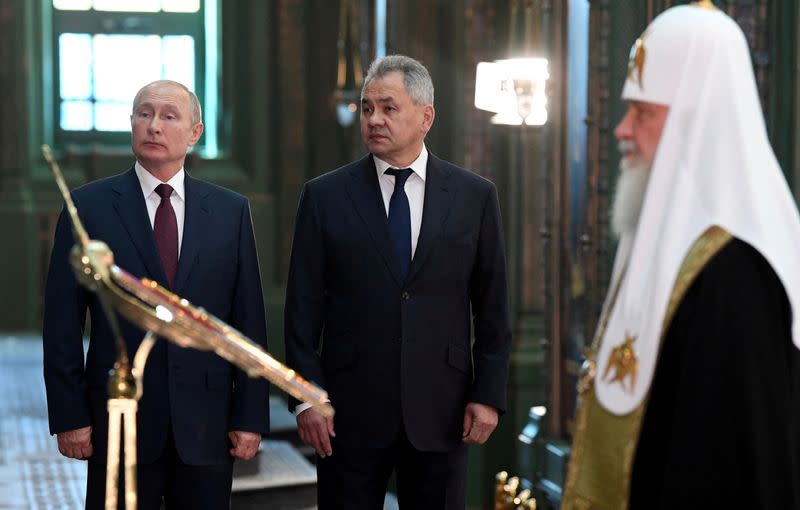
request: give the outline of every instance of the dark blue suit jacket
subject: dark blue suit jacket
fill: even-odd
[[[334,421],[338,441],[358,447],[384,447],[397,438],[401,425],[416,449],[427,451],[449,451],[461,442],[465,405],[469,402],[483,403],[504,411],[511,337],[508,313],[505,260],[501,219],[495,187],[490,181],[430,155],[427,166],[422,222],[417,247],[405,282],[399,279],[399,268],[389,236],[387,217],[371,155],[306,183],[299,204],[285,306],[285,332],[287,363],[301,374],[325,387],[336,410]],[[471,344],[471,325],[476,339]]]
[[[161,339],[149,356],[145,369],[144,390],[138,413],[138,454],[140,462],[149,463],[159,457],[171,426],[179,456],[190,465],[218,464],[230,459],[227,434],[230,429],[266,433],[269,427],[268,386],[264,380],[250,378],[214,353],[183,348]],[[77,284],[67,258],[74,243],[69,217],[62,211],[56,230],[45,295],[44,330],[44,369],[51,434],[92,425],[94,458],[105,459],[107,437],[106,382],[117,355],[112,334],[96,295]],[[266,349],[266,324],[258,263],[248,201],[244,196],[191,177],[185,174],[185,217],[181,250],[174,291],[232,325]],[[149,277],[168,288],[138,178],[133,168],[125,173],[87,184],[73,191],[72,196],[90,238],[106,242],[114,254],[116,264],[138,277]],[[123,334],[132,358],[145,333],[122,319]],[[85,365],[81,341],[87,309],[91,317],[90,343]]]

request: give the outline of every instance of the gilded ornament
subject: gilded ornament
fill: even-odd
[[[612,382],[619,381],[625,391],[632,394],[636,385],[638,368],[638,359],[635,354],[633,344],[636,340],[636,336],[629,334],[626,330],[625,340],[611,351],[603,376],[603,380]],[[611,373],[612,367],[614,370],[613,376]],[[626,380],[628,381],[627,387]]]
[[[627,78],[636,80],[642,90],[644,89],[643,82],[643,72],[646,56],[646,49],[644,39],[646,34],[644,34],[636,40],[630,54],[629,61]]]
[[[693,1],[691,5],[697,7],[710,10],[718,10],[718,9],[713,3],[711,0],[700,0],[695,2],[694,3]]]

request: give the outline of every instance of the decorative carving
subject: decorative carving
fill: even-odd
[[[491,61],[502,53],[497,38],[497,15],[495,2],[484,0],[465,0],[464,5],[464,36],[463,40],[464,48],[463,75],[470,78],[463,80],[463,104],[470,105],[474,102],[475,92],[475,83],[474,74],[478,63],[482,61]],[[487,178],[494,180],[498,178],[495,167],[496,160],[490,135],[491,126],[488,121],[485,113],[475,108],[467,108],[463,125],[464,166],[473,170]]]
[[[608,0],[594,0],[591,2],[590,23],[589,84],[589,100],[588,113],[586,121],[588,129],[587,137],[588,141],[587,195],[586,220],[584,238],[593,240],[583,244],[587,306],[584,331],[590,334],[595,329],[607,288],[610,272],[608,252],[609,236],[608,214],[610,203],[608,192],[611,187],[611,173],[609,168],[608,139],[611,135],[609,113],[609,63],[610,59],[609,50],[610,16]]]

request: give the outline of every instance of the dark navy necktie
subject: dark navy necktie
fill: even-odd
[[[170,286],[174,291],[174,285],[178,262],[178,230],[176,216],[170,198],[174,188],[167,184],[160,184],[155,189],[156,193],[161,197],[161,201],[156,211],[153,228],[156,242],[164,271]]]
[[[395,184],[389,205],[388,220],[390,235],[400,266],[400,278],[404,281],[408,273],[411,260],[411,232],[410,209],[408,198],[403,187],[413,171],[409,169],[388,169],[385,173],[395,176]]]

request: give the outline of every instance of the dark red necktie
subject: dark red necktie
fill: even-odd
[[[173,188],[167,184],[160,184],[155,189],[156,193],[161,197],[161,201],[156,211],[154,223],[154,233],[162,264],[164,270],[170,286],[174,290],[174,285],[178,262],[178,230],[176,216],[170,200]]]

